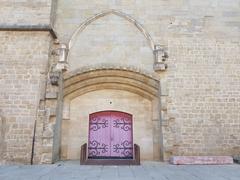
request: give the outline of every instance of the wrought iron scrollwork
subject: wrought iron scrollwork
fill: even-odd
[[[113,127],[120,128],[124,130],[124,131],[128,131],[131,130],[132,124],[132,123],[127,120],[128,119],[122,118],[120,119],[115,119],[113,122]]]
[[[132,157],[133,155],[133,151],[132,142],[125,140],[127,141],[122,142],[124,143],[118,144],[113,145],[113,152],[119,153],[119,152],[123,155],[125,156],[123,157]]]
[[[93,118],[90,122],[90,130],[96,131],[102,128],[104,128],[108,127],[108,120],[107,119]]]
[[[100,153],[104,153],[108,152],[108,145],[107,145],[103,143],[101,144],[95,140],[92,141],[91,142],[90,140],[88,149],[89,151],[89,156],[96,156],[100,154]]]

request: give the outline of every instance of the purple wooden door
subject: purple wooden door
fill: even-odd
[[[118,158],[133,158],[133,148],[132,125],[132,115],[123,112],[113,111],[104,111],[100,112],[94,113],[90,115],[89,124],[89,135],[88,150],[88,154],[89,158],[113,158],[111,159]]]
[[[109,157],[110,155],[110,121],[111,121],[109,112],[99,112],[90,115],[89,124],[89,135],[88,150],[88,154],[89,158],[94,157]]]
[[[115,112],[111,114],[111,155],[112,157],[131,158],[133,157],[133,146],[132,127],[132,115],[126,113],[120,112]]]

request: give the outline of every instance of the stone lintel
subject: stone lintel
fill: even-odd
[[[170,163],[176,165],[191,165],[189,164],[198,165],[211,165],[216,164],[214,165],[229,164],[233,164],[233,158],[230,156],[172,156],[170,159]]]

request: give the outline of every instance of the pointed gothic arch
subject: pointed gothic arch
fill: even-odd
[[[71,37],[68,43],[68,46],[69,50],[73,47],[74,43],[74,39],[75,40],[77,35],[82,32],[85,28],[93,22],[101,18],[112,14],[122,18],[128,21],[134,25],[141,33],[145,38],[147,40],[148,44],[152,51],[153,49],[154,51],[154,44],[153,40],[148,32],[144,27],[143,25],[142,25],[135,19],[131,16],[120,11],[114,10],[108,10],[110,11],[105,11],[97,14],[91,17],[86,20],[81,24],[80,25],[74,32]]]

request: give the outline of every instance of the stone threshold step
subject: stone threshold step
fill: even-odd
[[[140,161],[138,161],[135,159],[87,159],[87,160],[79,164],[84,165],[129,165],[127,166],[132,165],[140,165]]]
[[[233,164],[233,158],[230,156],[172,156],[170,159],[170,163],[176,165],[218,165],[229,164]]]

